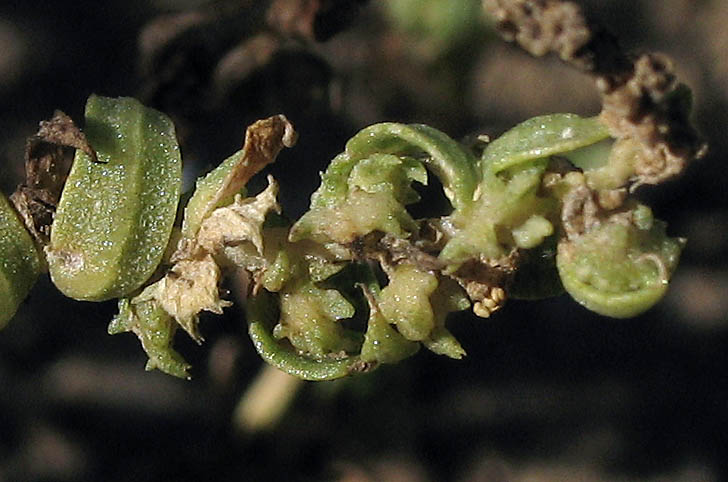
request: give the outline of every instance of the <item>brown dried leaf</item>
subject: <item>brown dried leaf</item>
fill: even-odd
[[[208,215],[218,204],[222,200],[239,192],[255,174],[274,161],[283,147],[293,147],[297,139],[297,135],[292,125],[284,115],[276,115],[256,122],[247,128],[241,161],[232,169],[215,195],[208,203],[205,211]]]
[[[85,136],[81,131],[74,123],[72,119],[60,110],[56,110],[53,117],[48,121],[41,121],[38,133],[29,139],[26,149],[26,160],[29,156],[33,156],[36,149],[43,144],[51,144],[59,146],[71,147],[82,150],[90,156],[94,162],[99,162],[95,152],[88,142]]]
[[[87,153],[93,160],[98,162],[95,152],[86,139],[84,135],[69,116],[57,109],[50,120],[40,122],[38,133],[27,139],[25,154],[26,181],[11,196],[11,200],[22,217],[27,228],[37,243],[42,246],[48,243],[50,234],[50,226],[67,177],[73,161],[74,149],[80,149]]]

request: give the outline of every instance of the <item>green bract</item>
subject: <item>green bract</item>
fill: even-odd
[[[495,261],[507,256],[514,248],[527,249],[535,248],[554,233],[554,224],[558,217],[558,200],[541,193],[541,182],[551,156],[568,156],[574,151],[586,148],[608,137],[607,128],[596,118],[582,118],[573,114],[552,114],[529,119],[506,132],[487,146],[479,162],[482,178],[473,207],[453,214],[449,219],[456,231],[440,255],[441,259],[455,269],[468,259],[483,256]],[[595,156],[582,156],[590,159]]]
[[[665,223],[657,220],[653,221],[649,215],[650,220],[638,220],[636,224],[606,223],[572,241],[563,240],[558,247],[557,266],[566,291],[576,300],[587,308],[605,316],[624,318],[635,316],[650,308],[663,297],[667,289],[670,276],[677,265],[682,248],[685,243],[684,239],[667,237],[665,233]]]
[[[427,179],[424,165],[441,180],[446,196],[456,210],[463,209],[472,204],[479,177],[476,169],[474,157],[456,142],[440,131],[423,125],[408,125],[392,123],[382,123],[363,129],[347,143],[345,151],[333,160],[322,177],[322,183],[311,199],[311,209],[292,227],[291,240],[308,238],[321,242],[331,241],[346,243],[376,230],[405,237],[417,227],[403,206],[419,199],[410,186],[411,180],[426,184]]]
[[[532,118],[517,125],[489,144],[483,154],[481,163],[484,170],[490,170],[496,173],[531,160],[545,158],[549,156],[558,155],[594,144],[609,137],[608,129],[596,117],[588,118],[582,118],[573,114],[552,114]]]
[[[486,172],[479,192],[479,197],[470,209],[453,213],[448,220],[455,229],[452,236],[440,254],[440,258],[454,269],[469,259],[483,256],[489,259],[496,260],[507,256],[515,248],[532,248],[540,245],[543,240],[554,232],[552,221],[557,215],[558,203],[553,198],[543,196],[540,192],[541,177],[546,166],[546,162],[532,162],[521,166],[514,171],[509,179],[504,179],[491,172]]]
[[[357,373],[368,371],[371,367],[370,363],[363,362],[360,358],[355,356],[311,358],[302,356],[283,347],[279,343],[270,333],[271,328],[278,316],[273,295],[264,291],[259,295],[249,299],[246,305],[246,311],[249,327],[249,334],[257,351],[266,362],[292,375],[303,379],[315,381],[331,380]]]
[[[295,142],[295,133],[285,116],[275,116],[256,122],[247,129],[244,148],[234,154],[197,182],[195,191],[186,206],[179,238],[169,256],[170,267],[165,275],[147,286],[136,296],[119,300],[119,313],[108,326],[109,334],[132,332],[138,336],[149,358],[147,369],[158,369],[175,376],[187,378],[189,365],[172,347],[175,332],[181,328],[198,343],[204,341],[199,329],[199,315],[203,310],[219,314],[232,303],[221,298],[219,286],[223,271],[220,265],[230,268],[244,267],[250,271],[261,270],[268,266],[263,251],[263,225],[268,213],[279,210],[276,198],[278,187],[274,180],[269,176],[269,187],[255,197],[243,198],[245,184],[255,173],[274,160],[280,149]]]
[[[40,260],[37,250],[31,237],[12,206],[4,195],[0,192],[0,328],[3,328],[16,312],[20,304],[25,298],[35,282],[40,272]]]
[[[156,304],[150,301],[133,303],[127,298],[119,299],[119,313],[108,326],[108,333],[113,335],[125,332],[134,332],[139,338],[145,351],[149,357],[146,367],[147,370],[157,369],[174,376],[182,378],[188,378],[187,370],[189,366],[179,354],[171,348],[174,335],[177,330],[177,326],[172,317]]]
[[[238,249],[238,265],[255,265],[258,283],[271,293],[257,295],[250,310],[251,334],[262,357],[287,372],[310,379],[328,379],[352,373],[364,362],[367,370],[381,363],[394,363],[415,353],[421,344],[434,352],[458,359],[466,353],[445,326],[446,314],[473,306],[474,313],[486,317],[501,307],[507,296],[531,299],[556,295],[566,288],[578,302],[597,312],[614,317],[632,316],[652,306],[664,293],[683,241],[666,238],[663,224],[653,220],[648,208],[626,202],[628,184],[634,177],[639,147],[629,140],[612,141],[600,120],[565,113],[534,118],[518,125],[487,146],[480,159],[441,132],[425,126],[388,123],[373,125],[355,135],[322,175],[322,184],[312,197],[310,210],[292,227],[287,241],[279,233],[261,263]],[[427,185],[427,169],[439,178],[453,209],[449,216],[414,220],[405,206],[420,199],[411,182]],[[387,279],[383,288],[371,267],[378,264]],[[359,326],[366,321],[363,340],[347,327]],[[363,295],[366,303],[350,301]],[[369,310],[363,318],[358,310]]]
[[[182,225],[182,235],[188,238],[193,238],[197,233],[204,219],[212,209],[231,202],[230,198],[226,199],[221,202],[214,203],[214,200],[228,176],[241,160],[243,155],[243,151],[239,150],[220,164],[220,165],[205,176],[201,177],[197,180],[194,193],[187,203],[184,212],[184,217]]]
[[[52,227],[50,244],[46,249],[50,273],[54,283],[64,294],[75,299],[97,301],[123,296],[137,289],[152,275],[163,256],[170,236],[179,198],[181,183],[181,160],[173,124],[164,114],[144,106],[134,99],[91,96],[87,102],[85,134],[91,146],[96,150],[99,162],[93,162],[87,154],[79,150],[65,185]]]
[[[278,246],[279,253],[271,256],[268,271],[260,278],[263,286],[279,293],[278,299],[268,297],[266,302],[279,304],[277,315],[279,319],[272,332],[273,338],[286,338],[294,350],[285,357],[288,372],[298,359],[306,369],[307,377],[319,376],[310,371],[322,366],[327,378],[331,357],[338,358],[337,364],[368,363],[367,369],[381,363],[392,363],[416,353],[420,342],[435,352],[458,358],[465,352],[444,326],[446,313],[467,308],[469,303],[462,288],[449,280],[441,279],[436,272],[405,264],[392,267],[389,285],[381,289],[370,268],[362,265],[340,277],[326,278],[341,270],[342,261],[352,261],[347,245],[370,235],[388,234],[395,239],[415,239],[420,227],[404,207],[420,199],[410,183],[427,184],[427,168],[438,177],[455,211],[467,210],[473,203],[480,177],[475,156],[441,132],[426,126],[383,123],[363,129],[347,143],[345,152],[336,157],[322,176],[322,185],[312,196],[310,209],[291,229],[288,242]],[[363,339],[342,326],[342,320],[354,317],[354,307],[338,292],[322,285],[340,284],[347,275],[350,287],[359,286],[358,297],[364,296],[367,304],[358,303],[359,308],[368,309],[367,326]],[[318,250],[322,255],[312,256],[311,243],[327,246]],[[274,359],[281,360],[280,347]],[[271,285],[271,278],[279,281]],[[260,323],[254,330],[262,330]]]

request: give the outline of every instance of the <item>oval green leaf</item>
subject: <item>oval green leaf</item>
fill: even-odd
[[[47,251],[50,273],[54,283],[65,294],[73,299],[98,301],[123,296],[139,288],[152,274],[162,258],[170,236],[181,189],[181,158],[173,124],[166,115],[144,106],[133,98],[108,98],[93,95],[87,101],[85,133],[90,144],[96,150],[99,162],[93,162],[85,152],[77,151],[72,168],[63,191],[51,232],[51,241]]]
[[[583,118],[574,114],[552,114],[535,117],[527,120],[509,130],[489,144],[483,153],[482,160],[482,168],[496,173],[514,166],[528,161],[571,151],[594,144],[609,137],[608,129],[597,117]]]

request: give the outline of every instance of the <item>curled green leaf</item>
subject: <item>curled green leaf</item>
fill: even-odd
[[[295,352],[285,348],[274,338],[271,332],[272,326],[278,318],[277,304],[274,296],[266,291],[262,291],[256,296],[249,298],[245,308],[248,321],[248,331],[257,352],[268,363],[289,374],[305,380],[317,381],[332,380],[359,373],[367,372],[375,368],[376,364],[363,361],[360,357],[343,355],[320,358],[312,358]]]
[[[481,163],[483,169],[497,173],[528,161],[565,153],[594,144],[609,137],[608,129],[597,117],[587,118],[582,118],[574,114],[552,114],[532,118],[525,121],[511,129],[489,144],[483,153]]]
[[[439,130],[420,124],[381,123],[365,128],[347,142],[345,154],[349,154],[354,159],[363,159],[375,153],[387,153],[402,156],[411,156],[422,160],[428,169],[432,171],[441,182],[446,195],[455,209],[462,209],[471,203],[480,177],[475,169],[475,160],[470,153],[461,147],[461,145]]]
[[[625,318],[635,316],[649,309],[663,297],[667,290],[670,277],[677,264],[685,239],[666,237],[664,222],[639,219],[635,225],[622,222],[607,222],[572,240],[563,240],[559,245],[556,261],[559,273],[565,289],[577,301],[589,309],[603,315],[618,318]]]
[[[50,274],[56,286],[66,295],[76,299],[97,301],[123,296],[139,288],[154,272],[166,249],[174,221],[181,185],[181,159],[173,124],[164,114],[144,106],[132,98],[108,98],[93,95],[89,98],[86,108],[86,138],[97,153],[98,163],[85,152],[78,150],[60,200],[52,227],[50,244],[46,248]]]
[[[472,155],[445,134],[428,126],[382,123],[365,128],[348,141],[345,151],[333,160],[322,177],[321,187],[311,197],[311,209],[292,227],[291,240],[309,238],[322,242],[333,241],[345,244],[376,230],[405,237],[417,227],[403,206],[419,199],[410,186],[411,181],[426,182],[424,166],[435,174],[441,181],[446,195],[455,210],[464,209],[472,203],[479,178]]]

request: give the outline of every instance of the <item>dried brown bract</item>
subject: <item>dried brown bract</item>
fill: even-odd
[[[678,83],[673,72],[672,62],[666,56],[657,54],[646,54],[639,57],[635,62],[632,76],[623,84],[613,88],[601,78],[597,85],[602,88],[603,100],[602,118],[609,126],[615,136],[621,138],[633,138],[639,140],[644,149],[644,153],[636,167],[639,183],[655,184],[679,174],[690,160],[701,157],[705,154],[707,146],[699,137],[689,121],[690,105],[690,95],[686,88]]]
[[[26,226],[36,242],[41,246],[47,244],[49,240],[51,223],[67,176],[72,164],[75,149],[83,150],[96,162],[96,154],[81,131],[69,116],[57,110],[50,120],[40,122],[38,133],[27,139],[25,154],[25,162],[26,180],[10,197]]]
[[[291,147],[295,145],[297,139],[297,135],[292,125],[284,115],[278,115],[257,121],[246,130],[246,135],[240,162],[230,171],[223,184],[208,205],[207,212],[211,211],[221,200],[234,194],[242,189],[253,176],[267,165],[275,160],[279,152],[285,147]]]

